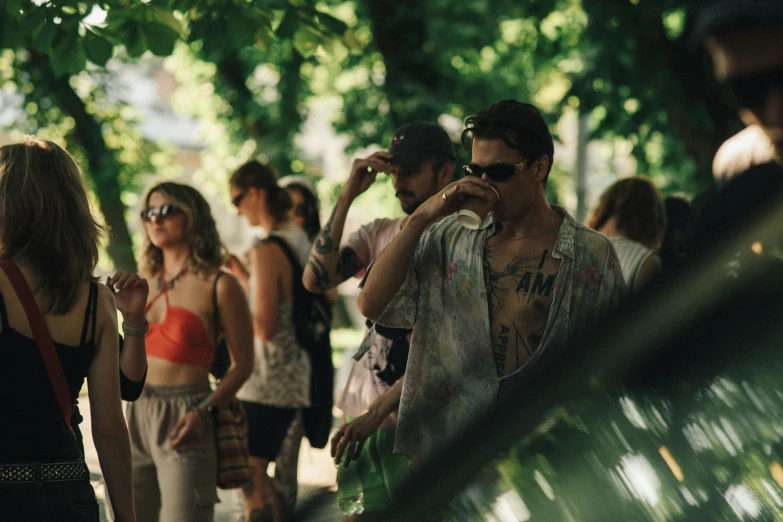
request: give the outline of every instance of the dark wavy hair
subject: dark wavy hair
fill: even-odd
[[[251,188],[261,189],[266,192],[266,203],[270,213],[278,221],[286,219],[289,212],[294,204],[288,191],[279,186],[277,182],[277,178],[273,170],[269,166],[256,161],[251,161],[243,165],[232,174],[229,180],[230,184],[242,190],[247,190]]]
[[[286,186],[286,190],[295,191],[303,198],[303,216],[305,221],[304,225],[304,229],[310,241],[314,241],[321,229],[320,217],[319,213],[320,205],[318,200],[312,192],[304,185],[293,182]]]
[[[30,265],[40,281],[33,290],[41,296],[45,313],[64,314],[70,310],[79,294],[79,289],[86,281],[95,280],[93,273],[99,257],[99,244],[105,229],[92,214],[80,170],[71,155],[53,142],[30,136],[19,143],[0,147],[0,258],[21,260]]]
[[[465,150],[469,150],[467,144],[467,139],[470,134],[475,138],[502,140],[508,147],[517,151],[522,158],[536,159],[545,154],[548,158],[548,171],[542,182],[545,186],[552,167],[554,151],[553,139],[546,123],[539,110],[533,105],[513,100],[503,100],[492,105],[487,109],[480,110],[474,115],[467,118],[461,137],[461,144]]]
[[[628,238],[639,242],[650,248],[658,250],[662,241],[666,226],[665,209],[661,195],[655,186],[649,179],[639,176],[635,176],[617,181],[602,193],[587,222],[588,226],[595,230],[599,230],[613,216],[617,221],[617,228]]]
[[[144,199],[144,209],[148,209],[150,199],[153,193],[159,193],[166,198],[169,202],[182,210],[187,218],[186,237],[190,251],[189,270],[201,277],[207,276],[222,266],[226,258],[227,251],[220,238],[209,204],[197,190],[187,185],[171,182],[164,182],[150,188]],[[161,249],[153,245],[146,233],[142,255],[142,266],[147,275],[154,276],[161,272],[163,265],[163,254]]]

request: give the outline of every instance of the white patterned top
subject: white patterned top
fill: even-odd
[[[254,340],[254,371],[237,393],[237,399],[282,408],[301,408],[310,406],[310,381],[311,367],[308,353],[297,343],[293,318],[293,296],[278,305],[276,333],[271,341],[266,342],[256,336]],[[297,226],[291,223],[269,233],[283,238],[300,261],[303,267],[307,259],[311,245],[305,233]],[[251,275],[249,295],[252,310],[252,296],[253,280]]]

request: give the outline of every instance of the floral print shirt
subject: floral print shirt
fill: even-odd
[[[478,230],[464,229],[453,215],[432,226],[419,242],[402,287],[379,318],[378,323],[390,327],[413,329],[407,368],[395,438],[395,453],[406,455],[415,469],[420,458],[425,458],[448,443],[476,416],[491,409],[501,387],[523,379],[545,358],[549,359],[562,353],[574,333],[602,318],[624,298],[626,290],[616,253],[607,238],[577,222],[562,208],[553,206],[563,217],[552,256],[561,260],[546,328],[537,351],[515,372],[500,379],[497,375],[491,339],[491,329],[483,262],[486,242],[496,229],[492,216],[488,217]],[[372,343],[375,330],[371,330],[355,358],[360,359]]]

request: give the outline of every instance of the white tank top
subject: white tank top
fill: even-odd
[[[258,337],[254,337],[254,347],[255,357],[253,373],[236,394],[238,399],[283,408],[301,408],[310,406],[310,361],[308,353],[297,344],[293,316],[293,291],[290,297],[278,305],[276,332],[270,341],[264,341]],[[285,240],[303,268],[309,255],[311,245],[304,231],[294,224],[290,223],[269,233]],[[253,311],[253,276],[251,275],[249,286],[249,296],[251,311]]]
[[[651,256],[657,256],[657,252],[637,241],[626,238],[610,238],[618,257],[623,276],[629,291],[633,290],[640,269],[644,262]]]

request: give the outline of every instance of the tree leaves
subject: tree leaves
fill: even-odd
[[[53,45],[59,31],[59,27],[51,20],[41,19],[41,23],[38,30],[33,33],[33,47],[42,52],[48,51]]]
[[[293,45],[297,52],[305,58],[312,56],[318,48],[322,40],[322,36],[316,33],[312,27],[306,26],[301,26],[295,33],[293,37]]]
[[[142,26],[142,30],[147,48],[154,54],[160,56],[169,56],[173,51],[180,34],[173,31],[169,26],[158,23],[147,23]]]
[[[84,49],[82,40],[76,32],[70,32],[56,42],[52,48],[50,54],[50,63],[55,76],[59,77],[68,74],[75,74],[83,70],[86,66],[87,59]]]
[[[111,57],[113,54],[113,46],[108,40],[92,31],[88,30],[85,35],[84,40],[84,47],[87,58],[93,63],[99,66],[103,67]]]

